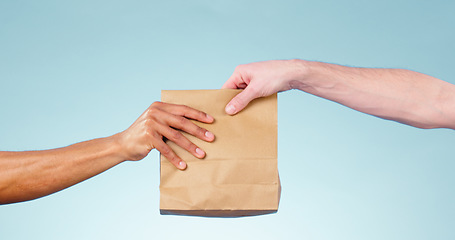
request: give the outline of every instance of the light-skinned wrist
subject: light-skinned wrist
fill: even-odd
[[[287,84],[289,85],[290,89],[298,89],[302,90],[303,87],[307,86],[306,79],[307,81],[308,77],[311,67],[312,62],[300,59],[291,59],[293,60],[288,60],[289,64],[289,75],[287,78]]]

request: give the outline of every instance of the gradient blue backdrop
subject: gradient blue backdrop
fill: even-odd
[[[315,1],[76,1],[26,1],[0,0],[0,150],[26,150],[56,148],[89,139],[111,135],[125,129],[153,102],[160,100],[160,89],[215,89],[221,87],[238,64],[264,60],[299,58],[366,67],[387,67],[413,69],[455,84],[455,22],[455,1]],[[124,163],[96,177],[53,195],[29,202],[0,206],[0,239],[290,239],[455,239],[455,175],[455,131],[446,129],[422,130],[362,114],[329,101],[296,91],[279,94],[279,167],[283,189],[279,213],[271,215],[235,219],[159,216],[159,172],[158,153],[154,150],[144,161]]]

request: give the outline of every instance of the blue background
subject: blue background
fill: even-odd
[[[26,150],[55,148],[94,138],[112,135],[127,128],[152,102],[160,100],[160,89],[219,89],[238,64],[264,60],[300,58],[354,66],[404,68],[419,71],[453,83],[455,74],[455,1],[263,1],[22,1],[0,0],[0,150]],[[53,195],[29,202],[0,206],[0,239],[260,239],[455,239],[455,174],[454,130],[423,130],[376,118],[347,108],[335,103],[294,90],[279,94],[279,167],[283,189],[279,213],[270,215],[235,219],[159,216],[159,154],[154,150],[144,161],[123,163],[89,180]]]

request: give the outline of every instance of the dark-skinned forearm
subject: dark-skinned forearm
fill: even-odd
[[[120,153],[118,145],[114,136],[106,138],[101,138],[79,143],[66,147],[56,149],[40,151],[10,152],[0,152],[0,204],[10,203],[29,200],[41,197],[56,192],[85,180],[98,174],[118,164],[124,160]]]

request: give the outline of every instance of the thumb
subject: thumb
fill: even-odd
[[[226,106],[225,110],[227,114],[232,115],[233,115],[239,112],[247,106],[249,102],[258,97],[255,92],[255,91],[250,88],[252,87],[247,87],[247,88],[235,96]]]

